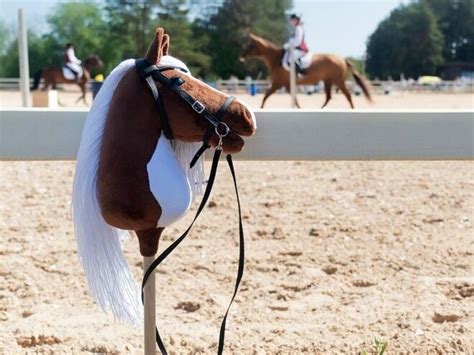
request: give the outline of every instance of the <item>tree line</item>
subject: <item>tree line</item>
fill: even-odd
[[[77,57],[82,59],[91,54],[98,54],[106,66],[101,70],[107,74],[123,59],[140,57],[144,55],[157,25],[164,27],[171,37],[170,53],[186,62],[195,76],[199,76],[210,80],[218,78],[227,78],[232,75],[242,77],[248,74],[256,76],[264,69],[261,63],[254,62],[245,67],[239,60],[239,55],[247,40],[249,32],[253,31],[277,43],[282,43],[288,35],[287,20],[286,14],[293,6],[292,0],[210,0],[206,1],[194,0],[107,0],[101,3],[90,1],[63,3],[58,4],[47,18],[48,30],[41,35],[28,31],[28,41],[30,68],[31,75],[44,66],[62,64],[64,47],[67,42],[74,43]],[[0,21],[0,77],[19,77],[17,38],[8,39],[8,31]]]
[[[293,7],[293,0],[106,0],[99,3],[90,0],[81,2],[59,3],[47,18],[48,30],[41,34],[28,31],[30,71],[31,75],[44,66],[62,64],[65,43],[74,42],[78,58],[85,58],[91,54],[98,54],[106,64],[102,71],[106,74],[123,59],[143,56],[157,26],[165,27],[171,38],[171,54],[183,59],[190,67],[194,75],[211,80],[218,78],[229,78],[232,74],[241,78],[248,74],[254,77],[267,75],[262,62],[252,61],[242,64],[239,60],[239,55],[246,43],[249,32],[253,32],[281,45],[288,36],[287,14]],[[397,7],[378,26],[368,40],[365,58],[351,58],[359,69],[364,69],[369,77],[384,79],[390,78],[398,79],[402,73],[407,77],[435,74],[440,64],[454,62],[474,62],[474,0],[413,0],[408,4]],[[18,77],[18,42],[0,21],[0,77]]]
[[[398,79],[403,73],[405,77],[416,78],[420,75],[432,75],[437,73],[437,69],[441,64],[459,62],[474,63],[474,0],[418,0],[394,9],[388,17],[380,23],[374,33],[368,39],[366,54],[366,70],[369,76],[384,79],[391,78]]]

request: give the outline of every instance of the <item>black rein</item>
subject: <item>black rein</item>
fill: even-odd
[[[209,140],[214,132],[219,136],[219,143],[215,150],[207,185],[202,200],[190,225],[182,235],[178,238],[153,261],[145,272],[142,282],[142,304],[144,300],[143,290],[151,274],[186,237],[206,205],[210,196],[215,179],[222,150],[222,140],[230,131],[229,127],[221,120],[230,105],[235,98],[230,95],[216,114],[210,113],[204,105],[179,87],[185,82],[177,76],[170,79],[161,73],[166,70],[179,70],[187,72],[185,69],[172,66],[159,67],[149,63],[144,59],[138,59],[135,64],[136,70],[147,83],[154,98],[162,123],[164,134],[169,139],[173,139],[172,133],[165,107],[160,94],[154,80],[158,81],[165,87],[169,89],[195,110],[203,119],[207,120],[210,124],[203,137],[203,145],[196,153],[190,164],[191,169],[202,154],[210,147]],[[232,177],[236,196],[238,211],[239,237],[239,261],[236,281],[233,294],[221,323],[218,347],[218,355],[222,354],[224,349],[226,320],[231,306],[236,296],[243,275],[245,255],[244,250],[244,236],[240,202],[235,172],[231,155],[229,154],[226,158]],[[157,328],[156,329],[156,342],[163,355],[168,354]]]

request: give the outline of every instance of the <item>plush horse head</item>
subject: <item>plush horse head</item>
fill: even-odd
[[[181,97],[160,82],[150,77],[144,80],[137,70],[135,60],[126,60],[117,66],[105,81],[92,106],[86,121],[78,154],[73,193],[73,215],[79,255],[92,293],[97,302],[106,310],[110,309],[116,318],[138,325],[141,321],[141,308],[138,288],[133,278],[121,248],[121,241],[129,230],[137,232],[141,255],[150,256],[156,254],[159,238],[163,229],[179,219],[188,211],[194,198],[200,191],[204,183],[202,156],[191,170],[189,165],[209,127],[209,123],[200,116],[201,107],[197,109],[185,103]],[[224,103],[228,102],[227,96],[191,76],[184,63],[168,55],[170,38],[159,27],[144,59],[149,64],[168,68],[160,73],[174,82],[179,82],[179,88],[195,99],[211,114],[217,114]],[[244,141],[241,136],[249,136],[255,133],[256,125],[254,115],[246,105],[238,100],[233,100],[224,112],[220,112],[222,120],[231,130],[221,141],[223,152],[236,153],[243,149]],[[219,142],[219,136],[214,132],[208,139],[209,146],[216,146]],[[158,111],[154,94],[161,98],[165,112]],[[173,136],[173,141],[167,138],[163,132],[166,121]],[[150,90],[150,85],[155,86],[157,91]]]

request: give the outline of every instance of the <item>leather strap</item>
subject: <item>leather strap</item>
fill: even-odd
[[[135,61],[135,67],[140,76],[146,81],[152,93],[161,118],[163,130],[168,139],[174,139],[165,107],[160,95],[157,87],[153,79],[157,80],[183,100],[188,104],[200,115],[210,123],[214,128],[218,127],[220,121],[235,97],[231,96],[227,97],[225,101],[216,114],[212,114],[201,102],[195,99],[184,90],[180,89],[179,86],[184,83],[182,80],[175,80],[175,78],[169,78],[162,74],[163,71],[172,70],[180,70],[187,73],[185,69],[179,67],[169,66],[160,67],[151,64],[144,59],[139,59]],[[208,145],[208,141],[214,130],[208,129],[205,134],[203,139],[204,145]],[[194,165],[205,150],[202,146],[195,155],[199,154],[199,156],[193,158]]]
[[[218,350],[218,354],[220,355],[223,353],[225,338],[225,330],[226,322],[229,311],[236,296],[243,276],[245,264],[245,244],[240,201],[237,182],[231,154],[227,154],[226,159],[232,176],[234,187],[238,210],[239,239],[239,258],[237,274],[234,290],[232,297],[227,308],[221,324],[219,339]]]
[[[191,230],[195,222],[206,205],[211,193],[215,179],[221,153],[221,149],[216,149],[214,155],[207,185],[201,202],[194,218],[190,225],[182,235],[178,238],[153,261],[145,272],[142,281],[142,304],[144,301],[144,296],[143,291],[147,281],[152,272],[163,262],[168,255],[172,253],[177,246],[184,240]],[[219,355],[223,353],[225,338],[225,329],[227,317],[231,306],[236,296],[243,275],[245,258],[244,247],[244,236],[240,202],[235,172],[231,155],[226,157],[233,180],[236,195],[238,211],[239,235],[239,261],[236,281],[233,294],[230,302],[227,308],[221,324],[219,337],[218,352]],[[157,327],[156,330],[156,342],[162,354],[166,355],[168,354]]]
[[[214,132],[216,128],[211,125],[206,131],[203,137],[203,144],[195,154],[190,163],[190,168],[194,168],[193,167],[204,152],[209,148],[210,148],[209,141],[210,138]],[[235,96],[228,96],[223,104],[215,115],[216,119],[220,122],[231,103],[235,100]]]

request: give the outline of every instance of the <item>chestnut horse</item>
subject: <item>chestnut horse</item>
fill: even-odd
[[[98,55],[91,55],[83,61],[82,65],[83,71],[83,75],[78,81],[74,80],[66,79],[63,74],[62,67],[50,66],[44,67],[34,74],[34,83],[31,90],[35,90],[39,88],[41,77],[44,81],[43,91],[51,87],[55,88],[57,84],[76,84],[80,87],[82,94],[76,101],[76,103],[82,99],[87,106],[86,97],[86,90],[87,84],[90,79],[90,70],[103,67],[103,63]]]
[[[254,115],[247,105],[236,99],[231,102],[227,95],[216,90],[190,75],[184,63],[168,55],[169,36],[159,27],[143,61],[126,60],[117,66],[107,78],[92,105],[84,127],[77,160],[73,191],[72,206],[78,252],[92,294],[99,305],[105,310],[111,310],[115,317],[136,325],[140,324],[142,310],[139,290],[123,254],[121,243],[130,230],[137,234],[141,255],[150,257],[156,254],[160,237],[166,227],[178,220],[188,211],[195,196],[206,182],[203,173],[203,155],[191,169],[190,162],[206,135],[206,144],[214,147],[218,145],[226,153],[235,153],[243,150],[244,142],[241,136],[252,136],[257,128]],[[151,74],[144,79],[140,74],[159,71],[161,67],[162,73],[184,95],[196,101],[191,105]],[[224,137],[219,137],[202,115],[220,118],[231,131]],[[138,63],[147,63],[147,67],[140,73]],[[162,103],[163,110],[157,109],[158,101]],[[169,130],[173,138],[167,138]]]
[[[324,108],[331,99],[331,92],[333,84],[340,89],[349,102],[351,108],[354,108],[351,95],[345,84],[346,77],[350,71],[356,82],[361,88],[366,98],[370,101],[372,101],[368,83],[364,77],[356,71],[353,65],[348,61],[335,55],[329,54],[317,54],[312,56],[312,61],[309,67],[304,70],[305,75],[297,80],[297,85],[314,85],[323,80],[326,96],[326,100],[321,108]],[[249,38],[249,43],[241,55],[241,60],[244,61],[250,57],[256,57],[262,60],[270,70],[271,86],[265,93],[261,106],[263,108],[266,100],[276,91],[284,86],[289,93],[290,89],[290,79],[289,72],[282,67],[282,59],[285,52],[284,49],[265,39],[250,33]],[[300,107],[295,97],[295,102],[298,108]]]

